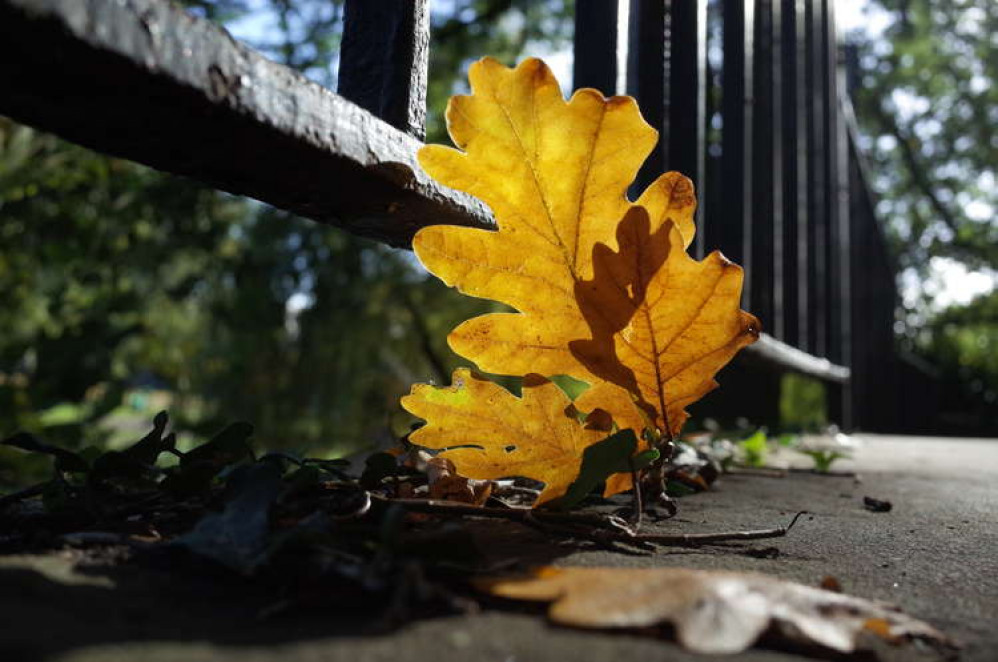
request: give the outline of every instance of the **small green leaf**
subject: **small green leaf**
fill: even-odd
[[[782,433],[777,439],[779,445],[786,447],[791,447],[795,446],[800,442],[800,438],[797,434],[789,433]]]
[[[752,435],[746,439],[742,440],[739,444],[745,455],[745,461],[749,466],[756,467],[765,466],[766,456],[768,452],[767,437],[764,429],[760,429]]]
[[[634,456],[637,445],[637,439],[632,429],[625,429],[611,435],[585,449],[579,474],[563,496],[551,502],[548,506],[558,509],[567,509],[575,505],[591,493],[596,486],[607,479],[612,474],[639,470],[645,468],[659,457],[658,450],[648,450]]]
[[[826,450],[801,450],[802,453],[811,457],[815,463],[814,470],[819,473],[828,473],[833,463],[838,459],[849,457],[849,454],[836,451]]]

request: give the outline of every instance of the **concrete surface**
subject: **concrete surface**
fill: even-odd
[[[786,477],[726,476],[714,491],[682,499],[679,517],[655,527],[663,531],[684,532],[773,527],[800,509],[813,512],[814,520],[802,520],[787,538],[754,543],[752,547],[778,547],[777,558],[754,558],[737,549],[674,549],[646,555],[561,549],[520,530],[512,531],[490,523],[487,529],[509,545],[494,552],[559,557],[552,562],[565,565],[674,566],[759,571],[813,585],[833,575],[850,594],[892,601],[964,643],[959,659],[974,662],[998,661],[998,440],[945,440],[864,435],[855,459],[836,463],[835,471],[857,471],[861,479],[793,473]],[[665,636],[579,631],[550,627],[536,611],[509,612],[490,608],[474,616],[444,616],[416,621],[390,633],[368,634],[346,604],[341,612],[295,613],[259,621],[260,596],[226,581],[179,582],[175,573],[126,566],[113,570],[73,569],[71,554],[0,559],[0,658],[3,662],[226,661],[236,662],[348,660],[352,661],[465,660],[524,662],[535,660],[713,660],[684,652]],[[895,648],[873,641],[854,659],[905,660],[939,659],[937,653],[918,647]],[[783,661],[812,659],[818,652],[765,647],[723,659],[738,661]],[[862,507],[864,495],[892,501],[890,513],[872,513]]]

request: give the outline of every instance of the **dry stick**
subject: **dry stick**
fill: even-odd
[[[618,518],[578,513],[560,513],[528,509],[506,509],[474,506],[441,501],[412,499],[387,499],[375,497],[388,503],[393,503],[407,509],[425,513],[507,519],[601,542],[650,543],[665,546],[691,546],[724,542],[758,540],[785,536],[807,510],[798,512],[787,526],[768,529],[686,534],[638,534],[620,523]],[[580,525],[594,525],[599,528],[589,530],[579,529]]]
[[[860,475],[853,471],[825,471],[823,472],[813,468],[801,468],[791,467],[785,470],[789,473],[800,473],[825,477],[856,478]]]
[[[782,537],[788,533],[802,515],[807,514],[807,511],[799,511],[787,526],[768,529],[706,533],[682,534],[636,534],[629,536],[623,536],[615,532],[602,530],[592,532],[593,535],[605,540],[625,542],[643,542],[661,545],[682,546],[693,546],[703,544],[711,544],[721,542],[746,541]]]
[[[478,506],[451,501],[424,499],[389,499],[373,493],[372,498],[388,504],[395,504],[412,511],[433,514],[448,514],[453,515],[505,519],[521,522],[532,515],[535,519],[568,524],[585,525],[629,531],[630,529],[624,520],[616,516],[580,513],[565,513],[550,511],[534,510],[526,508],[502,508]]]
[[[633,507],[635,512],[634,519],[631,523],[635,531],[641,528],[643,517],[642,485],[639,477],[639,473],[636,469],[634,464],[633,457],[629,455],[628,462],[632,479],[633,503]]]
[[[748,467],[741,465],[737,465],[726,472],[730,475],[753,476],[776,478],[786,478],[788,471],[783,469]]]
[[[769,529],[691,534],[630,534],[600,529],[586,530],[568,526],[553,525],[538,521],[535,517],[528,518],[525,523],[552,533],[560,533],[582,538],[586,538],[602,544],[622,543],[629,544],[651,544],[663,546],[676,546],[693,547],[702,545],[783,537],[806,511],[801,511],[796,514],[788,526]]]

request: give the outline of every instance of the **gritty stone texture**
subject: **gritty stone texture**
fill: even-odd
[[[684,532],[773,527],[787,522],[796,510],[811,510],[815,518],[802,520],[787,538],[755,543],[752,548],[773,546],[780,550],[777,558],[754,558],[738,548],[675,549],[644,555],[565,548],[539,539],[535,534],[493,523],[482,528],[507,545],[489,544],[491,553],[564,565],[653,567],[668,566],[758,571],[816,586],[828,574],[837,578],[846,592],[863,597],[888,600],[941,629],[965,645],[959,659],[971,662],[992,662],[998,656],[998,441],[869,437],[854,461],[836,462],[835,471],[858,471],[861,479],[793,473],[784,478],[727,475],[712,492],[682,499],[680,516],[653,528],[663,531]],[[234,580],[221,580],[209,574],[181,579],[168,568],[150,569],[127,565],[111,568],[73,567],[73,552],[0,560],[0,659],[7,661],[112,662],[139,659],[150,662],[281,660],[285,662],[446,660],[463,659],[507,661],[556,660],[713,660],[684,652],[667,638],[638,633],[583,632],[548,626],[538,610],[502,611],[492,606],[476,616],[453,615],[419,620],[389,633],[374,633],[347,608],[342,613],[312,612],[264,620],[256,618],[264,597]],[[934,652],[911,646],[897,649],[871,640],[857,659],[904,660],[939,659]],[[812,659],[816,652],[763,646],[725,659],[743,661]],[[893,502],[891,513],[875,513],[863,508],[864,495]]]

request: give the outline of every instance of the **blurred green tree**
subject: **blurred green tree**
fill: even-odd
[[[998,432],[998,367],[993,358],[998,322],[994,315],[995,290],[968,304],[946,310],[932,281],[932,273],[942,267],[988,274],[998,280],[998,135],[995,131],[998,113],[998,3],[969,0],[870,0],[868,12],[886,18],[882,36],[863,30],[850,37],[857,47],[853,96],[867,154],[871,159],[872,185],[879,195],[878,209],[899,262],[906,297],[898,318],[902,321],[902,346],[938,366],[945,381],[944,394],[960,393],[960,397],[946,399],[946,408],[956,412],[962,408],[973,430],[983,434],[979,421],[990,419],[990,435]]]
[[[873,159],[873,184],[880,194],[880,210],[888,222],[902,267],[926,275],[932,257],[951,257],[971,269],[994,268],[998,260],[998,177],[998,139],[993,130],[998,118],[998,16],[998,3],[967,0],[873,0],[870,5],[888,13],[890,22],[880,39],[859,38],[859,67],[854,96],[857,115],[869,143],[867,151]]]

